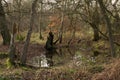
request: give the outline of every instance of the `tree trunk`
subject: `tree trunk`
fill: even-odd
[[[43,38],[41,30],[43,25],[42,18],[42,16],[43,4],[41,0],[41,4],[40,8],[41,6],[40,17],[40,25],[39,29],[40,27],[39,31],[40,35],[39,34],[39,39],[42,40]]]
[[[116,5],[113,5],[113,6],[115,10],[115,18],[114,22],[115,32],[118,33],[119,33],[120,27],[117,26],[120,26],[120,18],[119,13],[117,9]]]
[[[13,66],[15,63],[15,59],[16,47],[14,44],[14,34],[11,34],[11,41],[9,50],[8,55],[9,53],[9,61]]]
[[[17,27],[18,31],[17,29],[18,33],[19,36],[21,22],[21,15],[22,17],[21,8],[21,1],[23,0],[19,0],[18,5],[18,13],[19,11],[18,16],[18,29]]]
[[[62,12],[61,22],[61,26],[59,34],[59,43],[62,43],[63,33],[63,28],[64,16],[64,12]]]
[[[71,41],[75,38],[76,28],[76,23],[77,22],[73,23],[73,15],[72,18],[70,20],[70,26],[73,28],[72,35],[69,41],[68,40],[68,45],[70,45]]]
[[[3,40],[3,45],[11,44],[10,43],[10,38],[11,38],[9,30],[7,26],[6,17],[5,19],[5,14],[2,4],[2,0],[0,0],[0,32],[2,36]]]
[[[93,31],[94,29],[94,39],[92,40],[97,41],[101,38],[99,38],[99,34],[98,30],[94,28]]]
[[[96,24],[93,23],[91,25],[93,29],[93,32],[94,32],[94,38],[93,38],[93,41],[98,41],[100,39],[99,32],[98,30],[99,28],[96,26]],[[98,29],[97,28],[98,28]]]
[[[115,51],[113,41],[112,33],[110,20],[108,16],[104,7],[105,7],[103,3],[103,0],[98,0],[99,6],[100,4],[101,11],[106,21],[109,35],[109,39],[111,51],[111,55],[114,56],[115,55]]]
[[[11,39],[8,55],[9,53],[9,61],[13,66],[15,63],[16,56],[15,55],[16,51],[16,47],[14,43],[14,39],[15,35],[17,32],[17,28],[15,22],[12,28]]]
[[[32,33],[32,29],[34,24],[34,20],[36,12],[35,7],[36,9],[36,5],[38,0],[34,0],[32,4],[32,9],[31,16],[29,29],[27,35],[26,41],[24,45],[23,50],[21,57],[21,61],[20,59],[22,65],[25,65],[26,64],[26,60],[27,56],[28,48],[30,42],[30,38]]]

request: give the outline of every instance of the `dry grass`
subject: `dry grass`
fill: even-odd
[[[60,68],[43,69],[38,70],[35,72],[28,72],[28,71],[23,73],[23,75],[22,75],[25,80],[89,80],[91,78],[91,74],[86,71],[79,70],[71,68],[67,67],[69,68],[58,67]],[[28,76],[29,74],[29,78]]]
[[[62,66],[50,68],[44,68],[46,69],[42,68],[44,69],[31,70],[27,69],[27,70],[16,69],[12,70],[12,73],[9,69],[7,72],[7,70],[5,71],[9,74],[3,73],[7,75],[8,75],[12,74],[10,75],[20,75],[21,77],[21,79],[28,80],[120,80],[120,59],[115,59],[117,60],[114,60],[111,64],[107,65],[105,70],[103,72],[99,73],[93,74],[87,71],[85,71],[79,68],[75,68],[70,66]],[[22,71],[24,72],[21,72]]]
[[[113,61],[114,62],[109,65],[107,65],[105,71],[104,71],[101,73],[95,74],[92,79],[93,80],[120,80],[120,59],[115,59],[117,60]]]

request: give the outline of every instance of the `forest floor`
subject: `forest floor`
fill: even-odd
[[[109,64],[102,64],[102,66],[100,65],[88,66],[88,68],[84,67],[76,66],[72,65],[72,63],[60,66],[45,68],[38,68],[22,67],[18,65],[15,67],[9,68],[7,65],[7,61],[8,55],[7,53],[9,49],[9,47],[8,45],[4,46],[1,43],[0,48],[0,80],[119,80],[120,78],[119,73],[120,75],[120,59],[118,58],[116,58],[106,57],[110,59],[108,63]],[[79,39],[75,39],[70,46],[70,47],[74,48],[75,47],[81,47],[82,45],[82,49],[88,50],[97,50],[101,51],[108,50],[109,52],[109,42],[107,41],[101,40],[97,42],[93,42],[92,40],[86,39],[82,39],[78,44]],[[45,41],[42,41],[38,43],[35,43],[34,38],[33,36],[33,38],[30,45],[29,44],[28,55],[27,59],[29,59],[33,57],[34,56],[38,56],[42,53],[45,53],[46,50],[44,49]],[[22,52],[24,44],[24,42],[17,42],[15,43],[16,47],[16,51],[17,55],[20,55],[21,51]],[[58,48],[63,47],[69,47],[65,45],[67,44],[60,44],[62,45],[57,45]],[[118,53],[120,53],[119,48],[117,52]],[[78,43],[75,43],[76,42]]]

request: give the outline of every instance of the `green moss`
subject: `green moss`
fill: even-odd
[[[0,77],[0,80],[8,80],[2,77]]]
[[[13,66],[12,62],[11,64],[9,57],[6,61],[7,69],[14,67]]]
[[[23,65],[21,65],[21,69],[25,71],[31,71],[32,70],[33,72],[33,69],[25,66]]]
[[[13,76],[7,75],[9,76],[4,76],[0,77],[0,80],[22,80],[21,77],[17,76]]]
[[[3,59],[8,57],[8,54],[3,52],[0,52],[0,59]]]
[[[76,71],[76,69],[70,69],[66,72],[73,73],[77,72]]]
[[[20,34],[19,33],[16,37],[16,40],[20,41],[24,41],[25,38],[26,37]]]

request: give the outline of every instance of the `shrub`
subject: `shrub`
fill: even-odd
[[[20,41],[24,41],[25,38],[26,37],[20,34],[19,33],[16,37],[16,40]]]

